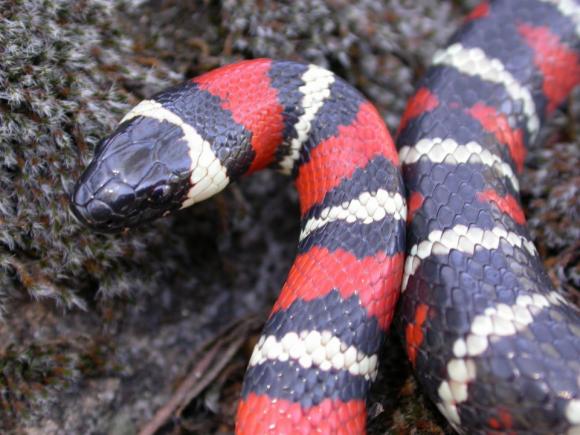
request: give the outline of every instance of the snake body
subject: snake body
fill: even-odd
[[[446,49],[439,52],[408,105],[397,135],[400,159],[379,113],[356,90],[332,73],[314,65],[259,59],[226,66],[164,91],[140,103],[124,117],[116,131],[97,146],[94,157],[75,188],[71,209],[80,220],[99,231],[114,231],[146,222],[210,197],[241,176],[271,166],[293,177],[299,194],[301,219],[298,255],[252,355],[245,378],[236,423],[237,433],[364,433],[366,421],[365,397],[378,369],[378,353],[402,288],[396,323],[422,387],[456,430],[471,433],[502,431],[548,433],[580,433],[580,317],[577,310],[554,290],[530,239],[519,202],[517,173],[522,170],[526,145],[536,138],[541,124],[580,80],[580,5],[572,0],[506,0],[481,3],[467,18]]]
[[[580,320],[577,309],[560,297],[551,284],[528,233],[518,197],[519,186],[516,174],[522,170],[527,144],[533,142],[542,123],[580,80],[579,3],[522,0],[483,3],[474,10],[446,48],[434,55],[434,64],[421,82],[404,115],[397,140],[409,201],[409,220],[406,261],[398,326],[406,341],[407,352],[423,387],[452,425],[472,431],[526,431],[540,433],[566,433],[580,430]]]

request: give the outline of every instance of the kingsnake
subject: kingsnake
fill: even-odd
[[[214,195],[240,176],[271,166],[293,176],[300,198],[301,228],[298,255],[252,355],[245,378],[236,426],[237,433],[364,433],[366,421],[365,397],[377,373],[377,355],[403,286],[395,322],[422,387],[456,430],[468,433],[518,432],[580,434],[580,314],[554,290],[530,239],[518,197],[518,174],[523,168],[526,144],[533,142],[543,121],[559,106],[580,79],[580,4],[573,0],[501,0],[482,3],[469,15],[448,46],[438,53],[403,114],[397,137],[399,158],[378,111],[345,81],[318,66],[264,59],[246,61],[223,67],[164,91],[139,104],[123,118],[115,132],[97,145],[94,158],[75,187],[71,209],[82,222],[99,231],[114,231],[146,222]]]

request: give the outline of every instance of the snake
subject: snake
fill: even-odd
[[[76,184],[70,200],[73,214],[94,231],[113,232],[143,224],[211,197],[242,176],[270,167],[290,176],[299,192],[300,230],[297,255],[249,361],[236,417],[237,434],[279,433],[361,434],[367,429],[366,397],[378,373],[379,354],[386,333],[393,322],[423,391],[458,433],[580,433],[580,315],[578,309],[553,287],[531,238],[519,198],[519,175],[523,169],[527,147],[536,141],[540,128],[580,81],[580,4],[574,0],[491,0],[474,7],[446,46],[435,53],[431,64],[409,101],[397,131],[395,145],[376,107],[342,78],[319,66],[282,60],[256,59],[223,66],[145,99],[126,114],[114,132],[97,144],[92,160]]]

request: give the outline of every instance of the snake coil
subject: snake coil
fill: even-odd
[[[518,197],[518,174],[523,168],[527,144],[534,141],[544,120],[559,106],[580,79],[580,5],[574,0],[500,0],[481,3],[468,17],[445,49],[435,54],[433,62],[403,114],[397,137],[398,154],[377,110],[346,82],[318,66],[261,59],[226,66],[164,91],[139,104],[125,116],[114,133],[96,147],[94,158],[75,187],[71,209],[80,220],[99,231],[113,231],[143,223],[210,197],[241,176],[271,166],[293,177],[299,194],[301,219],[298,255],[252,355],[244,382],[236,427],[237,433],[364,433],[366,421],[365,397],[378,369],[378,352],[402,291],[395,322],[422,387],[456,430],[469,433],[518,432],[580,434],[580,317],[577,310],[554,290],[530,238]]]

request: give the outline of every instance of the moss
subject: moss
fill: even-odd
[[[104,355],[110,355],[113,351],[108,342],[102,339],[96,338],[89,339],[80,337],[75,340],[66,340],[55,342],[32,343],[26,346],[9,345],[0,355],[0,429],[7,430],[14,428],[20,419],[27,417],[31,410],[40,407],[45,408],[59,400],[59,395],[74,383],[101,375],[114,369]]]
[[[144,246],[156,247],[164,241],[154,228],[128,237],[111,237],[92,234],[80,227],[71,216],[68,206],[68,195],[75,180],[88,160],[95,144],[130,106],[128,93],[122,84],[139,82],[141,87],[165,87],[178,77],[162,66],[153,70],[132,58],[132,43],[118,30],[117,9],[124,3],[104,1],[29,1],[1,2],[0,14],[0,310],[11,327],[18,325],[21,308],[29,299],[48,299],[58,307],[87,310],[97,295],[108,296],[152,291],[160,285],[162,270],[145,267],[151,261]],[[69,337],[56,344],[46,339],[26,339],[28,346],[21,343],[22,336],[36,336],[44,326],[38,322],[22,335],[8,334],[9,328],[4,329],[0,359],[2,370],[2,407],[4,415],[19,419],[33,409],[44,409],[57,399],[56,393],[99,371],[103,358],[91,351],[91,345]],[[174,270],[176,266],[169,261],[166,270]]]
[[[20,1],[2,3],[0,28],[0,137],[0,266],[5,273],[0,274],[0,308],[4,309],[8,300],[29,295],[35,298],[52,298],[59,306],[84,308],[87,304],[81,293],[122,294],[130,289],[147,288],[154,272],[140,266],[147,261],[143,247],[155,245],[151,232],[128,238],[113,238],[91,234],[83,230],[72,218],[68,210],[68,196],[74,181],[89,158],[91,149],[129,106],[126,91],[118,84],[132,80],[161,87],[169,84],[173,76],[162,70],[153,73],[133,60],[128,62],[123,58],[131,56],[130,45],[115,26],[113,3],[106,1],[77,2],[73,1]]]

